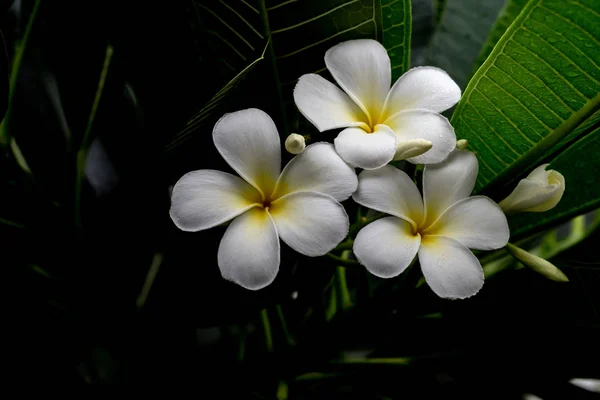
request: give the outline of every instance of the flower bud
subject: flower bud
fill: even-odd
[[[565,189],[565,180],[562,174],[553,170],[546,171],[545,168],[550,164],[543,164],[536,168],[525,178],[520,181],[517,186],[510,195],[499,203],[500,206],[505,213],[509,213],[525,211],[532,212],[542,212],[552,209],[560,201]]]
[[[461,139],[456,142],[456,148],[460,150],[465,150],[468,146],[468,140],[464,139]]]
[[[413,139],[399,142],[396,149],[396,153],[393,160],[403,160],[421,155],[431,149],[433,145],[432,142],[424,139]]]
[[[292,154],[299,154],[304,150],[306,146],[305,142],[305,138],[301,135],[293,133],[286,138],[285,143],[285,147],[288,152]]]
[[[506,248],[513,257],[529,268],[551,280],[559,282],[568,282],[569,280],[567,276],[559,269],[551,263],[544,259],[528,252],[520,248],[508,243]]]

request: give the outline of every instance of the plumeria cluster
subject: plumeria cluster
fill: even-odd
[[[276,278],[280,262],[280,239],[298,253],[313,257],[327,254],[348,236],[349,218],[340,202],[352,197],[356,203],[387,215],[365,226],[353,239],[353,252],[357,260],[376,276],[390,278],[402,273],[417,257],[427,283],[436,294],[445,298],[466,298],[478,292],[485,279],[478,258],[468,249],[491,250],[507,246],[510,230],[504,213],[520,211],[544,211],[557,204],[564,190],[564,178],[555,171],[546,171],[543,164],[518,184],[514,192],[499,204],[484,196],[470,196],[477,178],[478,163],[474,154],[465,150],[466,142],[457,143],[454,131],[448,120],[439,113],[455,105],[461,97],[460,89],[444,71],[431,67],[420,67],[409,70],[391,87],[391,62],[383,46],[372,40],[353,40],[336,45],[325,53],[325,63],[339,87],[316,74],[302,75],[294,91],[294,99],[300,112],[321,131],[342,128],[333,145],[323,142],[306,145],[304,136],[293,134],[284,142],[287,150],[296,155],[282,170],[279,134],[271,118],[259,109],[248,109],[224,115],[213,128],[213,140],[219,153],[239,176],[212,170],[193,171],[183,176],[174,186],[170,214],[176,226],[185,231],[200,231],[230,222],[220,243],[217,260],[223,277],[248,289],[257,290],[269,285]],[[422,195],[410,176],[388,163],[401,159],[414,164],[423,164]],[[357,177],[354,166],[363,169]]]

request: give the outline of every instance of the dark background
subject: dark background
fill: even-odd
[[[6,343],[10,371],[19,382],[63,384],[96,383],[190,384],[200,397],[274,398],[279,380],[287,380],[291,398],[417,398],[438,395],[468,398],[521,398],[527,391],[545,399],[593,397],[566,382],[573,377],[599,377],[600,341],[600,272],[596,250],[597,233],[555,261],[572,280],[567,285],[550,282],[528,270],[507,271],[488,281],[480,294],[470,300],[453,302],[438,299],[425,287],[409,292],[400,283],[379,281],[360,269],[348,269],[348,279],[357,306],[325,323],[322,291],[329,286],[334,269],[319,260],[300,258],[284,248],[282,267],[276,282],[267,289],[252,293],[222,280],[216,264],[216,249],[224,228],[191,234],[177,231],[169,219],[169,189],[183,173],[200,168],[227,169],[212,145],[211,130],[199,131],[183,146],[168,152],[164,148],[216,91],[210,43],[203,33],[191,2],[103,1],[43,1],[23,61],[10,127],[32,171],[31,177],[22,173],[7,154],[3,154],[0,169],[0,217],[20,222],[25,228],[0,224],[0,265],[3,271],[5,329],[10,337]],[[73,225],[74,148],[80,145],[96,90],[107,44],[114,46],[114,55],[93,131],[94,140],[86,169],[88,177],[83,193],[83,229]],[[10,0],[2,3],[0,24],[11,61],[15,40],[21,36],[33,3],[22,0],[18,14]],[[372,357],[416,357],[411,366],[331,364],[343,351],[372,351]],[[228,106],[230,111],[249,106],[269,107],[257,70],[247,77],[238,90],[243,94]],[[156,253],[163,261],[145,306],[139,309],[135,303]],[[266,306],[272,318],[275,353],[265,352],[259,315]],[[281,304],[296,345],[289,345],[275,322],[275,304]],[[334,374],[311,382],[293,378],[310,371]],[[236,360],[241,331],[246,340],[244,361]],[[374,294],[364,295],[367,279],[376,287]],[[442,311],[443,318],[417,318]],[[426,32],[414,39],[423,43]]]

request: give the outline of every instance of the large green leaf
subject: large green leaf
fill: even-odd
[[[190,124],[173,140],[180,144],[184,138],[202,127],[200,121],[220,109],[219,105],[235,87],[235,83],[243,77],[242,71],[247,71],[260,60],[265,44],[270,39],[263,64],[269,67],[271,82],[265,82],[265,90],[272,90],[276,101],[281,105],[281,120],[285,121],[286,105],[292,103],[291,96],[296,81],[302,74],[326,72],[323,55],[327,49],[342,41],[360,38],[372,38],[380,41],[388,51],[391,59],[393,79],[399,77],[409,66],[410,55],[411,13],[409,0],[307,0],[303,1],[279,0],[242,0],[235,2],[220,0],[204,0],[194,2],[200,24],[208,36],[208,54],[204,54],[204,60],[215,73],[210,75],[214,91],[207,104],[191,119]],[[281,133],[286,135],[285,128]]]
[[[475,190],[485,189],[489,193],[494,192],[501,184],[515,179],[532,167],[558,142],[572,132],[600,107],[600,53],[598,49],[600,42],[600,2],[593,0],[566,1],[560,0],[536,0],[530,2],[501,38],[486,61],[473,77],[463,95],[452,118],[452,122],[458,137],[468,139],[472,149],[478,153],[481,168]]]
[[[457,83],[461,88],[465,87],[472,70],[475,61],[496,19],[506,0],[489,0],[485,1],[475,0],[447,0],[441,17],[441,21],[436,32],[433,36],[425,57],[425,64],[437,66],[445,70]]]
[[[600,168],[600,128],[596,124],[596,129],[571,146],[550,163],[547,169],[557,170],[565,176],[566,188],[562,198],[556,207],[551,210],[541,213],[522,213],[509,218],[509,222],[511,229],[511,237],[517,238],[541,229],[551,226],[600,206],[600,186],[597,179]]]
[[[472,69],[472,75],[478,70],[488,57],[497,43],[525,6],[529,0],[508,0],[506,3],[499,16],[492,28],[486,41]]]

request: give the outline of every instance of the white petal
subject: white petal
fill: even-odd
[[[234,219],[226,231],[220,243],[218,251],[218,264],[223,278],[238,284],[246,289],[257,290],[269,285],[276,277],[280,262],[280,245],[276,227],[268,213],[262,208],[253,208]]]
[[[432,223],[450,206],[460,200],[469,196],[473,189],[475,184],[478,172],[478,163],[474,154],[468,151],[456,150],[451,153],[447,159],[442,163],[434,165],[427,165],[424,170],[423,177],[423,195],[425,208],[426,220],[423,226],[426,227]]]
[[[461,200],[448,208],[435,223],[424,231],[423,235],[440,235],[457,240],[470,249],[487,250],[497,249],[505,246],[508,242],[510,234],[507,220],[505,215],[498,205],[489,198],[482,196],[475,196]]]
[[[332,129],[352,126],[365,125],[369,120],[360,108],[349,96],[336,86],[322,77],[316,74],[307,74],[300,77],[293,94],[296,105],[302,114],[321,132]]]
[[[442,298],[461,299],[473,296],[482,288],[484,281],[484,273],[479,261],[468,248],[456,240],[441,236],[423,236],[418,254],[420,265],[426,281],[433,291]]]
[[[352,165],[358,167],[365,169],[374,169],[382,167],[391,161],[395,153],[397,141],[396,136],[391,129],[384,125],[377,125],[373,133],[367,133],[363,129],[355,127],[347,128],[338,134],[334,142],[336,150],[343,160]]]
[[[285,167],[278,181],[273,197],[275,199],[289,193],[304,191],[311,191],[326,194],[340,201],[347,199],[356,190],[358,182],[355,170],[342,160],[331,144],[324,142],[319,142],[308,146],[301,154],[293,158]]]
[[[326,254],[341,242],[347,235],[349,228],[348,217],[342,205],[331,197],[320,193],[308,192],[296,192],[283,197],[272,203],[269,212],[274,220],[281,239],[293,249],[302,254],[309,256],[320,256]]]
[[[228,221],[252,207],[261,201],[260,193],[253,187],[239,177],[224,172],[212,170],[200,170],[187,173],[176,183],[173,189],[171,202],[170,215],[175,225],[180,229],[186,231],[198,231],[208,229]]]
[[[397,217],[387,217],[375,221],[360,230],[356,237],[353,247],[353,251],[360,263],[364,265],[369,272],[381,278],[390,278],[398,275],[408,267],[417,253],[421,239],[419,234],[414,235],[411,224]]]
[[[448,109],[457,103],[460,99],[461,91],[458,86],[446,72],[438,68],[432,67],[417,67],[408,71],[398,79],[388,94],[385,105],[385,116],[390,116],[400,111],[414,109],[425,109],[436,112],[441,112]]]
[[[257,109],[247,109],[224,115],[218,122],[213,129],[213,140],[219,152],[231,167],[243,178],[258,189],[262,191],[265,196],[269,196],[273,189],[281,169],[281,152],[280,139],[275,124],[267,114]]]
[[[337,82],[344,90],[361,108],[369,117],[371,121],[370,126],[377,124],[382,110],[384,102],[391,85],[391,66],[389,57],[386,50],[379,42],[369,39],[360,39],[343,42],[329,49],[325,55],[325,62],[328,69]]]
[[[415,164],[436,164],[444,161],[456,146],[456,136],[453,128],[445,117],[435,112],[424,110],[411,110],[397,113],[384,122],[396,133],[399,142],[416,139],[424,139],[430,141],[433,145],[431,149],[421,155],[406,160]]]
[[[360,173],[358,188],[353,197],[355,202],[369,208],[389,214],[406,220],[413,223],[416,227],[422,221],[423,215],[423,202],[420,194],[416,186],[408,175],[402,171],[390,165],[388,165],[376,170],[366,170]]]
[[[510,195],[499,203],[504,212],[510,213],[522,211],[531,212],[542,212],[552,209],[561,199],[565,189],[565,180],[563,175],[556,171],[552,170],[544,170],[550,164],[543,164],[535,169],[524,179],[520,180],[516,187]]]

